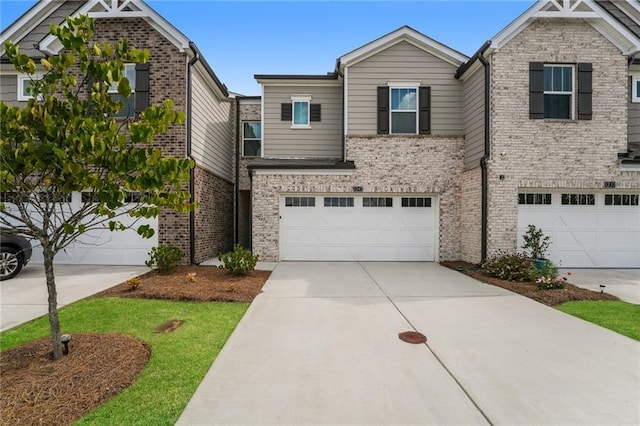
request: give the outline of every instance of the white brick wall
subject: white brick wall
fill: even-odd
[[[285,175],[254,175],[252,196],[253,250],[263,260],[277,260],[279,253],[279,198],[281,193],[351,193],[353,186],[362,186],[365,193],[426,193],[439,195],[440,220],[439,227],[439,260],[452,260],[460,258],[460,219],[458,210],[460,187],[460,177],[463,167],[463,139],[458,137],[407,136],[403,137],[379,136],[348,136],[347,141],[347,159],[355,161],[356,168],[351,176]]]
[[[460,259],[472,263],[479,263],[481,260],[481,231],[482,223],[481,219],[482,201],[481,178],[481,171],[480,166],[470,170],[464,171],[461,176],[461,190],[459,195],[461,224],[460,231],[461,254]]]

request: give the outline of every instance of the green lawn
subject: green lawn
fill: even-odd
[[[558,309],[564,312],[614,331],[631,338],[640,341],[640,305],[630,303],[621,301],[573,301],[557,306]]]
[[[248,304],[232,303],[198,303],[116,298],[97,298],[82,301],[64,308],[59,313],[64,333],[125,333],[148,343],[152,349],[151,360],[134,385],[82,419],[77,424],[173,425],[176,421],[219,352],[247,309]],[[4,350],[23,343],[50,335],[46,317],[5,332],[0,335],[0,348]],[[185,322],[172,333],[154,333],[155,327],[174,319],[181,319]]]

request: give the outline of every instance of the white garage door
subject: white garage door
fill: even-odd
[[[437,236],[437,197],[432,195],[360,195],[350,194],[306,195],[297,194],[280,197],[280,260],[388,261],[432,261],[436,258]]]
[[[519,193],[518,231],[518,248],[523,244],[522,236],[526,231],[528,225],[533,224],[540,228],[551,238],[550,259],[563,267],[640,268],[640,207],[638,202],[639,194],[586,191],[581,193],[571,192]]]

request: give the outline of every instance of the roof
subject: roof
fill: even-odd
[[[256,169],[285,169],[289,170],[298,169],[311,169],[309,170],[333,169],[344,170],[355,169],[355,164],[353,161],[331,160],[327,160],[319,159],[315,160],[309,159],[255,159],[248,163],[247,167],[249,170]]]
[[[640,11],[637,11],[636,19],[634,20],[631,13],[634,3],[629,3],[629,7],[625,7],[625,1],[619,1],[615,2],[608,0],[596,0],[596,3],[616,20],[624,26],[636,36],[640,39]]]
[[[346,66],[353,65],[385,49],[403,41],[405,41],[451,64],[459,66],[468,60],[467,56],[442,44],[410,27],[405,25],[377,39],[338,58],[336,65],[336,70],[342,72]]]

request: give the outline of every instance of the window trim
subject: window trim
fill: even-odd
[[[640,89],[638,89],[638,85],[640,84],[640,71],[635,71],[637,72],[632,72],[630,73],[631,79],[631,102],[634,103],[640,103]]]
[[[310,106],[312,98],[311,95],[292,95],[291,98],[292,109],[291,112],[291,129],[311,129],[310,110]],[[295,103],[307,103],[307,111],[306,124],[295,124],[296,110]]]
[[[388,82],[389,92],[389,135],[406,135],[419,134],[419,115],[420,111],[419,98],[420,82]],[[392,94],[394,89],[400,89],[415,90],[415,97],[416,101],[414,110],[395,110],[392,108],[393,98]],[[415,131],[411,133],[403,132],[393,132],[393,113],[415,113]]]
[[[133,81],[129,78],[128,78],[131,91],[129,98],[124,98],[123,103],[123,108],[116,114],[111,117],[118,119],[125,119],[130,118],[136,116],[136,82],[137,72],[136,63],[124,63],[124,72],[123,77],[127,77],[127,68],[133,69]],[[110,85],[107,89],[107,93],[113,97],[114,94],[119,96],[117,86]],[[121,114],[123,110],[127,107],[128,103],[131,104],[132,102],[133,110],[125,115]]]
[[[262,138],[246,138],[244,134],[245,130],[244,123],[260,123],[260,134],[262,135],[262,120],[243,120],[242,123],[242,158],[263,158],[263,147]],[[256,140],[260,142],[260,154],[256,156],[251,155],[250,157],[245,154],[245,140],[250,140],[254,141]]]
[[[576,120],[576,91],[577,87],[576,64],[560,63],[549,63],[545,62],[543,65],[543,103],[545,95],[568,95],[569,92],[565,91],[548,91],[544,90],[544,70],[548,67],[567,67],[571,68],[572,75],[571,76],[571,84],[572,88],[570,98],[570,118],[560,118],[544,117],[545,120]],[[544,113],[546,116],[546,109]]]
[[[17,95],[16,100],[20,102],[24,102],[29,101],[34,96],[25,94],[23,90],[23,82],[25,81],[38,80],[42,78],[43,74],[39,73],[35,73],[31,75],[27,74],[16,74],[17,80],[17,89],[16,87]]]

